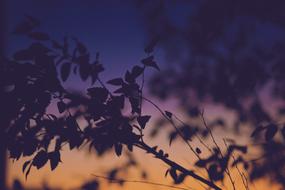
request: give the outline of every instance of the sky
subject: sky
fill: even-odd
[[[41,0],[6,0],[6,37],[7,53],[9,54],[19,47],[25,47],[27,41],[11,34],[16,24],[23,20],[24,16],[28,15],[36,17],[42,22],[41,27],[42,31],[50,31],[50,35],[56,39],[60,39],[65,35],[75,36],[86,45],[93,56],[96,52],[100,52],[100,59],[106,70],[102,80],[112,77],[121,76],[125,70],[135,64],[139,64],[140,60],[146,56],[143,50],[146,43],[147,39],[143,22],[137,9],[130,1],[102,1],[86,0],[82,1],[74,0],[47,1]],[[113,155],[99,159],[85,151],[65,151],[62,158],[64,162],[52,173],[47,166],[39,171],[33,170],[26,184],[32,186],[37,186],[44,181],[48,183],[66,188],[76,187],[84,180],[93,178],[91,173],[102,174],[106,168],[111,164],[121,163],[124,158],[117,158]],[[150,156],[138,151],[135,154],[146,166],[151,172],[151,180],[161,182],[170,183],[169,179],[164,179],[165,166],[157,162]],[[154,144],[164,142],[163,147],[170,151],[175,155],[182,155],[178,160],[182,163],[187,164],[191,163],[191,157],[185,155],[185,148],[178,144],[170,149],[167,145],[165,136],[161,136],[152,142]],[[9,162],[9,184],[16,176],[25,182],[24,176],[21,172],[22,163],[26,160],[22,160],[18,162]],[[89,84],[83,84],[75,77],[68,80],[65,85],[69,87],[81,90],[87,87]],[[123,188],[128,190],[135,189],[167,189],[135,184],[128,184]],[[159,65],[163,68],[164,56],[158,48],[155,52]],[[185,7],[183,10],[176,10],[173,19],[183,16],[187,10]],[[175,101],[166,104],[160,103],[161,107],[175,108]],[[265,182],[257,182],[256,186],[263,186],[263,188],[255,188],[263,190],[267,183]],[[136,180],[139,177],[135,170],[129,177]],[[120,189],[115,184],[109,187],[105,186],[106,189],[115,190]],[[192,188],[201,188],[200,184],[191,181]],[[158,115],[153,109],[146,105],[146,111]],[[179,24],[183,24],[183,20],[178,20]],[[158,167],[153,172],[153,166]],[[276,189],[272,185],[271,190]]]

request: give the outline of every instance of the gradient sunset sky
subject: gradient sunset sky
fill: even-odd
[[[100,58],[106,70],[102,75],[102,80],[123,75],[127,68],[131,68],[132,65],[138,64],[145,55],[143,50],[146,43],[147,38],[141,16],[137,9],[131,1],[123,1],[119,0],[115,1],[73,0],[51,0],[47,1],[41,0],[6,0],[6,47],[7,54],[11,54],[15,49],[19,49],[26,46],[27,41],[21,37],[13,36],[11,33],[16,24],[23,20],[25,15],[30,15],[36,17],[42,22],[41,29],[48,32],[56,39],[61,39],[66,34],[71,36],[75,36],[87,46],[93,56],[96,52],[100,52]],[[22,165],[25,159],[13,163],[9,160],[8,180],[10,185],[15,178],[18,178],[28,186],[38,186],[44,182],[54,186],[68,189],[78,187],[82,182],[93,178],[91,174],[105,175],[104,171],[113,165],[122,163],[124,157],[117,158],[113,153],[100,159],[86,151],[73,151],[65,150],[62,156],[63,163],[52,173],[48,165],[38,171],[33,168],[27,182],[24,177],[21,171]],[[140,151],[135,151],[135,155],[141,163],[147,168],[150,173],[149,181],[157,182],[167,184],[171,184],[170,178],[164,178],[164,173],[167,168],[164,164],[147,155]],[[162,144],[161,148],[165,148],[175,160],[187,166],[193,162],[193,154],[186,155],[185,152],[190,151],[181,143],[177,143],[169,148],[165,133],[154,140],[151,140],[151,145]],[[115,190],[119,189],[134,190],[141,190],[145,189],[156,190],[163,190],[168,188],[135,183],[130,183],[123,187],[116,185],[108,186],[108,183],[103,183],[102,189]],[[75,76],[65,83],[66,87],[81,90],[85,90],[89,84],[80,82]],[[269,185],[267,180],[262,180],[255,183],[252,187],[253,190],[280,190],[277,186]],[[202,185],[190,179],[180,186],[197,190],[203,189]],[[179,112],[175,105],[175,100],[165,103],[160,102],[155,99],[165,110],[174,110]],[[156,59],[162,70],[165,60],[164,55],[160,49],[155,49]],[[145,105],[144,111],[158,117],[157,111],[148,105]],[[139,175],[135,169],[127,177],[127,179],[135,180],[139,179]],[[184,16],[186,8],[184,6],[183,10],[176,12],[177,22],[182,22],[178,19]],[[206,112],[209,117],[217,111],[217,107],[213,109],[209,108]],[[235,176],[239,185],[238,189],[242,189],[242,184],[237,173]],[[155,74],[155,70],[149,74]]]

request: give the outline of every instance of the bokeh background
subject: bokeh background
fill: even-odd
[[[154,25],[164,23],[163,19],[156,23],[147,15],[148,11],[140,6],[147,2],[139,1],[94,1],[90,0],[82,1],[71,0],[49,1],[25,0],[20,1],[14,0],[6,0],[5,5],[5,13],[6,25],[5,30],[6,52],[9,56],[17,49],[25,47],[27,40],[12,34],[14,28],[27,14],[41,20],[41,29],[48,32],[56,39],[60,39],[65,35],[74,36],[84,42],[94,57],[96,52],[100,52],[100,59],[106,70],[102,76],[103,82],[113,77],[122,76],[127,68],[131,68],[134,64],[138,64],[145,55],[144,48],[160,29]],[[53,188],[72,189],[78,188],[83,182],[94,179],[93,174],[104,176],[112,167],[123,165],[127,157],[118,157],[113,153],[99,157],[83,148],[80,150],[65,150],[61,157],[63,162],[54,172],[47,166],[40,170],[32,170],[27,181],[21,171],[25,158],[15,162],[8,160],[8,185],[12,186],[15,179],[19,179],[24,186],[30,188],[41,189],[45,184]],[[187,62],[187,58],[192,55],[187,53],[187,43],[178,37],[169,38],[165,34],[163,38],[169,39],[155,47],[155,59],[162,71],[169,70],[178,64]],[[161,128],[159,135],[154,138],[148,137],[150,144],[155,145],[159,144],[161,148],[165,149],[175,161],[189,167],[194,163],[194,157],[183,143],[177,140],[170,148],[168,142],[169,127]],[[154,70],[146,74],[147,85],[144,93],[164,110],[170,110],[184,120],[188,119],[185,114],[180,101],[181,97],[173,95],[164,100],[154,95],[153,90],[156,87],[151,79],[159,73]],[[167,184],[172,184],[171,178],[164,178],[166,166],[143,152],[135,150],[133,155],[141,167],[147,171],[148,176],[147,180]],[[173,3],[169,1],[165,9],[171,21],[180,27],[189,26],[188,17],[197,11],[196,7],[199,3],[191,1],[181,1],[181,3]],[[257,26],[257,36],[251,39],[254,43],[267,45],[284,38],[283,33],[271,27],[270,23]],[[233,123],[236,114],[219,104],[208,104],[206,100],[203,104],[206,119],[210,121],[222,115],[228,123]],[[213,132],[218,139],[227,138],[238,140],[239,145],[250,143],[249,138],[252,129],[245,128],[239,133],[232,128],[226,130],[219,128]],[[128,190],[139,189],[167,189],[169,188],[137,183],[127,183],[123,186],[109,183],[105,180],[100,179],[100,189],[124,189]],[[251,189],[262,190],[270,189],[275,190],[282,188],[273,180],[265,177],[251,183]],[[77,76],[73,76],[64,83],[65,88],[85,91],[89,86],[89,82],[82,82]],[[267,107],[274,110],[280,103],[273,98],[266,88],[260,91],[260,96]],[[151,133],[156,119],[160,118],[159,113],[151,105],[144,103],[143,111],[153,116],[147,134]],[[137,168],[133,168],[127,172],[120,175],[123,179],[136,180],[141,179],[141,174]],[[204,189],[197,181],[190,179],[184,182],[181,187],[192,189]],[[233,173],[238,189],[243,189],[242,181],[237,173]],[[227,53],[226,49],[217,47],[223,53]],[[229,181],[225,180],[226,187],[230,187]],[[55,108],[51,106],[50,111],[56,113]],[[231,39],[231,35],[225,34],[225,38]],[[171,35],[170,29],[164,32]],[[228,33],[234,33],[234,27]],[[147,1],[148,5],[153,2]],[[157,14],[161,13],[157,9]],[[240,18],[242,23],[244,18]]]

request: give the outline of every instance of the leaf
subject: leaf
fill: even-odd
[[[167,177],[168,173],[169,173],[170,169],[167,169],[164,176]]]
[[[170,147],[173,141],[174,140],[175,140],[177,136],[177,132],[175,130],[173,133],[172,131],[169,135],[169,145]]]
[[[30,172],[32,164],[31,164],[28,169],[25,175],[25,179],[27,180],[27,178]]]
[[[13,58],[18,61],[24,61],[31,60],[35,57],[34,56],[33,52],[28,49],[23,49],[25,50],[16,51],[18,52],[14,53]]]
[[[91,97],[95,99],[99,102],[105,102],[107,100],[109,92],[107,91],[108,90],[102,87],[94,87],[92,88],[88,88],[87,91],[88,93],[87,94]]]
[[[37,42],[36,43],[32,43],[29,48],[33,53],[34,55],[43,54],[44,54],[51,51],[52,50],[48,48],[48,47],[41,43]]]
[[[152,147],[153,150],[156,151],[158,147],[159,146],[156,146]]]
[[[132,74],[128,71],[125,73],[125,77],[124,77],[126,82],[130,83],[134,83],[135,81],[135,79]]]
[[[35,28],[35,26],[31,23],[27,21],[24,21],[22,22],[16,26],[16,27],[13,32],[15,34],[19,34],[17,35],[23,34],[27,34]]]
[[[70,62],[66,62],[62,64],[61,68],[60,72],[61,70],[61,79],[64,81],[66,81],[70,73],[71,67],[71,63]]]
[[[137,120],[141,128],[144,129],[146,124],[149,120],[151,117],[152,116],[146,115],[145,116],[141,116],[137,117]]]
[[[259,133],[265,129],[267,128],[263,126],[259,126],[256,128],[255,129],[251,134],[251,137],[257,136]]]
[[[244,163],[244,159],[240,156],[236,159],[235,159],[231,166],[231,167],[235,167],[236,165],[240,163]]]
[[[218,166],[216,164],[212,164],[212,166],[211,164],[208,170],[208,173],[211,180],[216,181],[221,180],[223,178],[223,174],[222,173],[218,171]]]
[[[165,111],[166,116],[171,119],[173,114],[171,112],[167,111]]]
[[[281,130],[281,133],[284,139],[285,139],[285,126],[283,126]]]
[[[23,164],[22,171],[24,173],[27,167],[31,162],[31,160],[27,161]]]
[[[185,173],[181,173],[177,178],[175,182],[175,184],[181,184],[184,180],[187,175]]]
[[[177,180],[177,176],[176,169],[172,168],[171,168],[169,172],[173,180],[176,181]]]
[[[83,81],[86,81],[89,76],[91,70],[90,69],[89,64],[85,63],[82,63],[79,68],[79,70],[80,76]]]
[[[60,152],[59,151],[55,151],[50,153],[49,152],[49,157],[51,169],[52,171],[58,166],[59,162],[61,162],[60,156]]]
[[[86,54],[87,53],[87,49],[83,43],[79,42],[77,42],[77,48],[79,53],[82,54]]]
[[[123,84],[124,82],[122,78],[114,78],[114,79],[107,81],[107,83],[113,85],[118,86]]]
[[[35,26],[39,26],[40,25],[40,21],[36,18],[32,16],[28,15],[25,15],[25,17],[29,22],[30,23],[34,25]]]
[[[272,139],[275,135],[278,130],[278,129],[277,125],[273,124],[268,124],[270,125],[266,126],[267,130],[266,128],[265,137],[266,141],[268,141],[272,140]]]
[[[122,144],[115,144],[115,152],[117,156],[120,156],[122,153]]]
[[[74,130],[72,131],[76,131],[79,127],[79,126],[75,118],[70,115],[70,117],[69,115],[66,119],[66,124],[68,128]]]
[[[57,103],[57,105],[59,113],[63,113],[64,112],[66,108],[66,104],[64,102],[60,101]]]
[[[131,73],[131,75],[134,77],[132,78],[136,78],[142,74],[144,70],[145,69],[141,67],[136,65],[136,66],[133,67]]]
[[[35,167],[36,166],[37,169],[39,169],[45,165],[48,160],[48,156],[46,151],[42,150],[41,151],[37,153],[37,154],[34,158],[32,163]]]
[[[28,35],[29,37],[35,40],[46,41],[50,39],[48,34],[41,32],[30,32]]]
[[[55,150],[58,151],[61,149],[61,144],[62,142],[61,138],[57,138],[55,145]]]
[[[127,147],[130,152],[134,151],[133,150],[133,145],[132,144],[128,144]]]
[[[61,46],[59,42],[52,40],[52,47],[56,49],[63,49],[63,47],[62,44]]]
[[[206,165],[206,161],[201,159],[199,160],[194,164],[197,166],[201,168],[205,167]]]
[[[144,48],[145,53],[152,53],[155,46],[158,42],[158,37],[154,37],[156,38],[153,38],[145,48],[145,50]]]
[[[145,66],[152,67],[158,70],[160,70],[160,69],[156,63],[153,59],[154,59],[154,56],[150,56],[146,58],[141,61]]]
[[[198,154],[201,154],[201,151],[197,146],[196,151]]]

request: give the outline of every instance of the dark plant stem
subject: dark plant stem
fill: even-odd
[[[5,104],[4,99],[2,95],[2,93],[4,89],[4,77],[3,79],[4,75],[2,72],[6,72],[4,70],[4,61],[2,60],[4,53],[5,44],[4,43],[4,32],[3,28],[5,28],[5,22],[4,24],[5,18],[4,19],[5,14],[5,10],[4,9],[5,5],[4,1],[0,1],[0,27],[2,28],[0,31],[0,89],[0,95],[2,98],[1,103],[1,107],[0,111],[1,111],[0,127],[0,189],[2,190],[7,189],[6,184],[6,166],[7,162],[6,157],[6,140],[5,130],[8,125],[8,120],[6,116]]]
[[[198,159],[201,159],[201,157],[199,156],[191,145],[180,130],[176,125],[173,120],[166,115],[161,109],[161,108],[152,101],[147,98],[143,97],[142,97],[143,99],[153,105],[161,114],[166,120],[168,120],[171,125],[172,126],[173,126],[176,131],[181,138],[186,144],[193,153]]]
[[[192,171],[187,169],[173,161],[164,156],[162,156],[154,149],[149,146],[143,142],[139,142],[135,145],[138,147],[146,151],[147,153],[151,153],[152,154],[157,158],[161,160],[168,165],[173,168],[174,168],[179,171],[199,181],[216,190],[222,190],[221,188],[216,185],[212,182],[198,175]]]
[[[178,187],[170,185],[163,184],[159,183],[146,181],[138,180],[131,180],[119,179],[115,179],[107,177],[94,174],[91,175],[94,176],[94,177],[108,180],[112,183],[123,183],[121,182],[128,183],[141,183],[153,185],[158,186],[170,188],[183,190],[187,190],[186,188]]]

